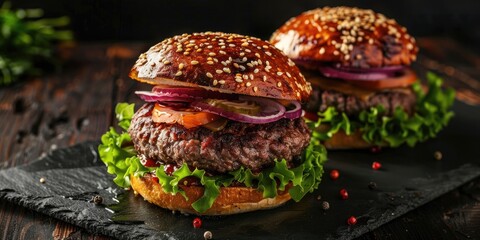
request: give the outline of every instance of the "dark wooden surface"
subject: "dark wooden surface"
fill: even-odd
[[[88,140],[98,140],[113,122],[113,108],[115,103],[122,101],[139,102],[133,94],[135,90],[148,88],[129,79],[127,74],[140,52],[146,50],[146,46],[139,44],[101,44],[89,43],[79,45],[72,50],[72,55],[62,72],[26,81],[7,88],[0,89],[0,169],[12,167],[29,162],[53,149],[65,147]],[[480,179],[477,179],[361,237],[361,239],[480,239]],[[419,44],[425,57],[420,59],[419,63],[458,80],[449,84],[460,90],[459,97],[463,100],[477,105],[480,101],[480,57],[451,39],[441,39],[421,38]],[[82,229],[2,200],[0,200],[0,239],[109,239]]]

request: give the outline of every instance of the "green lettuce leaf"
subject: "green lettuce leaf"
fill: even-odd
[[[318,112],[319,118],[317,122],[308,122],[309,127],[315,130],[312,137],[318,142],[324,141],[328,139],[341,129],[347,134],[360,130],[365,141],[377,145],[382,145],[386,143],[392,147],[396,147],[405,143],[410,146],[436,136],[442,128],[446,126],[454,114],[451,110],[455,96],[455,92],[452,88],[446,89],[442,89],[443,80],[433,73],[427,73],[428,92],[424,93],[420,84],[415,82],[412,88],[417,97],[416,113],[410,117],[402,108],[396,108],[392,116],[384,116],[385,110],[382,106],[373,107],[360,113],[357,118],[350,118],[344,113],[339,113],[332,107],[327,108],[324,112]],[[317,131],[322,123],[330,128]]]
[[[299,201],[304,197],[306,193],[311,192],[318,188],[323,172],[323,164],[327,158],[325,149],[322,145],[312,142],[304,152],[302,158],[303,162],[293,169],[289,169],[285,159],[276,161],[274,166],[259,173],[252,173],[250,169],[241,168],[225,174],[216,176],[208,176],[204,170],[196,169],[192,171],[185,163],[170,175],[166,173],[163,166],[151,168],[142,165],[131,143],[130,136],[125,132],[117,133],[114,128],[110,128],[110,130],[102,136],[102,142],[99,146],[99,151],[101,159],[107,166],[109,173],[116,175],[114,182],[121,187],[126,188],[130,187],[130,175],[142,176],[146,173],[151,172],[155,172],[164,191],[173,194],[182,194],[186,199],[187,197],[179,185],[185,177],[195,177],[199,179],[201,184],[204,188],[203,196],[193,203],[192,207],[200,213],[204,212],[210,208],[220,193],[220,187],[225,187],[229,186],[236,181],[244,184],[248,187],[253,187],[262,192],[265,198],[271,198],[276,196],[278,191],[283,191],[290,182],[293,185],[289,192],[293,200]],[[134,104],[119,103],[115,110],[120,125],[122,129],[127,130],[130,124],[134,111]]]

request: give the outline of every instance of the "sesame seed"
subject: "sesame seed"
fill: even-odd
[[[221,50],[218,52],[225,55],[226,53],[227,52]]]
[[[283,75],[283,72],[277,72],[278,77],[279,76]]]
[[[368,42],[369,44],[373,44],[374,42],[374,41],[371,37]]]
[[[223,71],[219,69],[218,70],[217,68],[216,73],[219,74],[223,73]]]
[[[175,75],[175,76],[179,76],[182,75],[182,71],[178,71]]]
[[[221,84],[221,85],[225,84],[225,80],[220,80],[217,82]]]
[[[264,74],[263,79],[263,81],[266,82],[267,80],[267,78]]]
[[[240,78],[235,78],[235,81],[239,83],[242,83],[244,81]]]
[[[259,88],[255,86],[253,89],[254,92],[257,92],[258,89]]]
[[[259,71],[260,70],[256,68],[254,71],[254,73],[258,73]]]
[[[322,56],[325,52],[325,48],[322,47],[319,51],[319,52]]]
[[[247,66],[252,67],[253,67],[253,64],[251,63],[247,63]]]
[[[246,85],[247,87],[251,86],[251,82],[247,82]]]
[[[259,59],[261,57],[259,53],[255,53],[255,57],[256,55]]]
[[[184,68],[184,64],[182,63],[180,63],[178,67],[179,70],[182,70]]]
[[[243,75],[243,77],[242,75],[243,79],[248,80],[248,75]]]
[[[408,43],[406,47],[407,47],[408,50],[412,50],[413,48],[413,44],[409,43]]]
[[[336,49],[333,53],[335,55],[339,55],[339,53]]]
[[[192,61],[191,62],[192,65],[196,65],[200,62],[194,60]]]
[[[290,78],[291,78],[291,74],[288,72],[286,72],[286,75]]]
[[[190,54],[190,52],[185,51],[187,52],[182,53],[186,56]]]
[[[207,72],[206,75],[208,78],[213,78],[213,75],[211,73]]]
[[[233,63],[233,65],[235,68],[239,68],[239,65],[237,63]]]
[[[207,64],[211,65],[215,63],[212,61],[207,61]]]
[[[240,65],[240,68],[243,72],[246,68],[244,66]]]
[[[231,73],[231,70],[228,68],[223,68],[223,71],[227,73]]]
[[[246,52],[251,53],[251,50],[249,49],[245,49]]]
[[[265,54],[267,54],[269,56],[273,55],[268,51],[266,51]]]
[[[213,81],[213,85],[215,86],[219,83],[218,82],[215,78]]]
[[[245,47],[249,45],[248,42],[245,42],[240,45],[244,47]]]
[[[212,56],[214,56],[217,55],[213,52],[211,52],[207,55]]]
[[[166,60],[162,63],[165,65],[171,64],[170,63],[170,61]]]
[[[249,76],[251,80],[254,80],[254,78],[253,74],[250,74]]]

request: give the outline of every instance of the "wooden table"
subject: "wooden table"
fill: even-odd
[[[66,147],[88,140],[98,140],[114,120],[113,110],[115,103],[123,101],[140,103],[132,91],[150,88],[143,84],[138,84],[128,78],[128,72],[139,54],[147,48],[145,44],[116,44],[80,43],[72,52],[71,59],[60,73],[32,79],[0,90],[0,170],[27,163],[54,149]],[[457,239],[480,238],[480,179],[477,179],[361,237],[361,239]],[[460,98],[479,104],[480,83],[474,79],[480,79],[480,57],[451,39],[424,38],[419,40],[419,44],[425,57],[420,64],[427,65],[455,78],[463,78],[455,85],[460,88],[465,84],[470,85],[470,90],[461,91]],[[0,200],[0,239],[108,239],[107,237],[95,235],[85,230],[5,201]]]

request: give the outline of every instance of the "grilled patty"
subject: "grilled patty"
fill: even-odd
[[[210,172],[223,173],[236,170],[243,166],[257,173],[265,168],[273,166],[275,160],[285,159],[290,166],[294,165],[296,161],[300,160],[303,150],[308,146],[311,134],[303,119],[299,118],[294,120],[282,119],[273,123],[261,124],[249,124],[230,121],[224,129],[215,132],[202,127],[187,129],[181,125],[177,124],[156,123],[152,121],[151,114],[154,104],[145,104],[133,117],[129,131],[133,143],[138,153],[148,158],[166,164],[180,165],[184,163],[191,167],[195,167]]]
[[[344,112],[349,116],[357,116],[361,111],[370,109],[371,107],[375,107],[381,105],[384,107],[386,115],[392,115],[394,111],[398,106],[410,115],[414,113],[415,110],[416,98],[412,91],[407,92],[381,91],[377,92],[371,96],[366,101],[354,96],[331,90],[322,90],[318,88],[314,88],[313,93],[306,107],[306,110],[311,112],[324,111],[330,106],[335,107],[336,110],[340,112]]]

